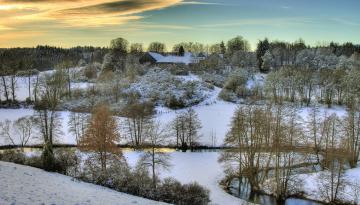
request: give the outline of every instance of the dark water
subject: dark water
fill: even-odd
[[[277,201],[275,197],[264,194],[258,193],[251,193],[250,185],[245,181],[241,183],[240,190],[239,187],[239,181],[234,179],[229,190],[231,194],[242,199],[253,203],[267,205],[322,205],[322,203],[319,203],[314,201],[303,199],[292,197],[289,198],[282,202]]]

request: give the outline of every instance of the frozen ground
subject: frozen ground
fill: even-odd
[[[360,204],[360,167],[352,169],[346,170],[344,174],[344,189],[340,191],[339,196],[340,199],[345,200],[351,203]],[[319,177],[322,172],[316,172],[318,173],[306,174],[301,174],[297,176],[303,183],[303,190],[305,194],[309,199],[320,200],[324,200],[323,195],[320,190],[320,187],[323,186],[323,179]]]
[[[165,204],[130,195],[124,193],[118,192],[99,186],[87,183],[75,181],[70,177],[54,173],[50,173],[39,169],[0,161],[0,180],[1,184],[0,195],[0,205],[18,205],[41,204],[48,204],[57,205],[55,204],[78,205],[132,205],[136,204],[141,205],[146,205]]]
[[[220,152],[185,152],[170,152],[172,167],[168,171],[164,170],[161,170],[161,178],[172,177],[178,180],[183,183],[197,182],[205,187],[210,190],[211,205],[240,205],[246,202],[227,193],[219,186],[219,182],[224,176],[222,165],[217,162]],[[135,166],[138,158],[139,158],[140,152],[125,152],[124,155],[131,166]]]
[[[231,123],[231,119],[236,109],[239,105],[234,103],[226,102],[218,98],[218,94],[222,90],[216,86],[212,91],[207,94],[208,97],[201,103],[193,107],[198,115],[202,125],[200,132],[200,143],[206,145],[213,145],[218,146],[222,145],[223,141]],[[60,112],[62,120],[61,133],[58,139],[58,143],[75,144],[75,137],[70,134],[68,130],[69,113],[71,112],[65,111]],[[155,120],[159,121],[162,125],[166,125],[172,121],[175,118],[176,114],[185,110],[172,110],[162,106],[156,107],[157,113]],[[34,111],[30,109],[0,109],[0,122],[6,119],[15,120],[24,116],[31,115]],[[326,108],[326,106],[319,107],[320,115],[326,113],[329,115],[334,113],[341,117],[345,117],[346,112],[344,107],[334,106],[331,108]],[[305,125],[309,118],[309,114],[311,113],[311,108],[307,107],[298,109],[297,113],[302,119],[302,124]],[[176,76],[183,81],[187,82],[192,81],[200,81],[201,79],[195,75],[191,74],[187,76]],[[262,82],[265,77],[261,75],[254,77],[256,82]],[[74,85],[83,88],[90,84],[87,83],[74,83]],[[6,143],[0,138],[0,144],[4,144]],[[32,143],[37,143],[33,141]]]
[[[29,96],[29,78],[20,76],[16,78],[16,91],[15,89],[16,100],[21,101],[25,101]],[[71,82],[71,88],[74,89],[85,89],[92,85],[94,85],[94,83],[82,82]],[[30,92],[31,96],[33,96],[33,92],[34,84],[36,81],[36,76],[34,75],[35,76],[30,77]],[[40,72],[39,74],[39,78],[40,78],[47,74],[51,74],[54,70],[47,70],[49,71]],[[81,68],[75,68],[77,69],[72,69],[72,72],[78,71]],[[7,77],[7,78],[10,83],[10,77]],[[0,98],[4,100],[4,96],[0,96],[2,97]]]

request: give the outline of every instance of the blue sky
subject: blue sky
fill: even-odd
[[[0,0],[0,47],[23,46],[34,46],[38,44],[47,44],[67,47],[79,45],[85,45],[106,46],[112,38],[123,37],[132,42],[142,42],[145,46],[152,41],[160,41],[166,43],[170,49],[174,43],[185,41],[194,41],[209,44],[227,40],[240,34],[251,42],[252,49],[258,40],[267,37],[272,40],[278,40],[293,41],[301,37],[308,43],[313,44],[334,41],[360,43],[360,1],[356,0],[252,0],[196,0],[192,1],[170,0],[80,0],[61,0],[63,4],[53,5],[51,0],[41,0],[34,3],[29,0]]]

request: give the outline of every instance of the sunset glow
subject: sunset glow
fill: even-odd
[[[315,2],[307,0],[299,2],[290,0],[284,1],[274,0],[265,2],[260,6],[255,7],[261,0],[252,1],[218,0],[185,1],[181,0],[60,0],[0,0],[0,47],[27,46],[35,46],[39,44],[47,44],[68,47],[80,45],[89,45],[106,46],[111,38],[122,36],[132,41],[136,40],[145,43],[155,40],[162,41],[170,45],[178,41],[200,41],[204,43],[212,43],[238,35],[244,35],[253,45],[260,39],[270,35],[273,39],[283,39],[291,41],[301,37],[311,44],[321,41],[346,39],[353,42],[359,41],[360,19],[359,13],[350,11],[360,7],[359,2],[354,0],[350,0],[343,4],[334,4],[341,1],[328,1],[322,0]],[[318,35],[324,35],[321,39]],[[147,38],[143,38],[146,33]]]

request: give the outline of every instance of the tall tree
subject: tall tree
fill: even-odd
[[[102,173],[106,171],[109,155],[114,154],[121,154],[121,150],[116,146],[120,139],[120,135],[118,130],[117,123],[116,119],[112,115],[109,109],[106,105],[101,105],[96,107],[92,114],[89,124],[85,131],[85,133],[80,139],[80,149],[85,151],[92,152],[96,155],[95,159],[97,159],[100,163]]]
[[[262,57],[265,55],[266,51],[268,51],[270,48],[270,44],[267,38],[266,38],[262,41],[260,40],[257,45],[256,54],[258,62],[258,66],[261,71],[262,69],[263,61]]]
[[[248,41],[241,36],[238,36],[234,38],[229,40],[227,43],[227,50],[230,55],[237,51],[250,51],[250,45]],[[222,47],[221,51],[223,48],[220,43],[220,47]]]
[[[140,102],[136,100],[128,103],[123,112],[123,114],[126,118],[124,124],[125,128],[127,131],[128,136],[133,146],[137,147],[142,146],[144,142],[145,132],[151,121],[152,116],[154,112],[154,108],[152,103],[146,102]]]
[[[141,166],[148,167],[151,169],[153,185],[154,188],[156,188],[157,180],[157,174],[159,169],[168,169],[170,166],[170,157],[168,153],[161,152],[160,150],[156,150],[161,146],[164,145],[168,142],[169,136],[165,127],[161,127],[160,123],[156,122],[151,124],[148,128],[146,132],[146,140],[145,140],[147,144],[151,148],[149,150],[145,150],[141,157],[139,162]]]
[[[43,142],[43,150],[42,157],[45,169],[50,170],[54,170],[54,160],[53,145],[56,135],[57,137],[60,120],[58,113],[56,112],[61,99],[64,95],[66,88],[66,81],[64,78],[65,74],[61,70],[57,70],[54,74],[50,74],[46,75],[41,79],[40,88],[40,100],[36,101],[35,108],[37,115],[37,120]]]
[[[184,47],[182,46],[180,46],[178,53],[179,56],[184,56],[185,52]]]

